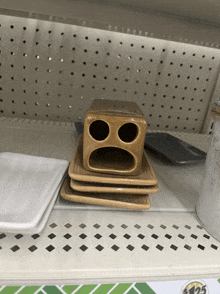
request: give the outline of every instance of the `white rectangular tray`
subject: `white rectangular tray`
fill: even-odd
[[[62,180],[68,166],[68,161],[42,157],[6,152],[0,153],[0,219],[0,230],[6,232],[19,232],[30,231],[38,226],[42,217],[46,210],[48,210],[46,215],[44,215],[44,224],[45,222],[45,217],[49,216],[49,212],[52,208],[51,201],[55,201]],[[41,221],[41,229],[43,223]]]

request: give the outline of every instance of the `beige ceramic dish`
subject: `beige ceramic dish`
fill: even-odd
[[[96,172],[121,175],[136,175],[140,174],[144,147],[144,142],[146,133],[147,121],[139,107],[135,102],[100,99],[95,99],[92,103],[85,116],[83,140],[84,141],[83,152],[83,166],[86,170]]]
[[[150,164],[147,156],[145,151],[142,160],[141,174],[134,176],[112,175],[89,171],[83,168],[83,134],[79,138],[74,155],[71,162],[68,170],[70,178],[79,181],[96,183],[115,184],[123,185],[146,186],[152,186],[157,184],[158,180]]]
[[[102,194],[93,193],[89,193],[91,194],[76,191],[70,188],[70,179],[71,178],[67,177],[62,187],[61,192],[61,197],[66,200],[83,203],[90,204],[100,205],[121,208],[136,210],[146,210],[150,208],[150,200],[148,195],[131,195],[127,196],[124,194],[108,194],[100,193]]]
[[[71,179],[70,184],[71,188],[77,191],[83,192],[98,193],[109,193],[130,194],[136,194],[140,195],[149,194],[153,194],[158,193],[159,189],[158,185],[150,186],[140,186],[120,185],[116,185],[97,183],[93,183],[77,181],[73,179]]]

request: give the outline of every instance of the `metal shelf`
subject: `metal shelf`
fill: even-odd
[[[36,283],[40,284],[89,283],[98,283],[134,281],[141,281],[183,279],[190,279],[202,277],[219,277],[220,267],[220,254],[219,243],[209,236],[199,224],[194,213],[158,213],[154,212],[142,213],[138,212],[106,211],[74,210],[54,210],[45,229],[42,234],[32,236],[28,235],[20,236],[9,234],[1,235],[1,259],[0,264],[1,284],[13,283],[18,284]]]
[[[159,184],[161,188],[161,195],[151,195],[152,205],[150,211],[127,211],[118,209],[64,202],[59,197],[44,231],[38,235],[22,235],[0,232],[0,284],[34,284],[97,283],[136,281],[148,281],[219,277],[220,271],[220,244],[203,229],[194,212],[195,199],[191,202],[190,196],[182,195],[182,200],[185,196],[185,204],[182,203],[179,195],[166,190]],[[74,125],[39,121],[0,118],[1,127],[0,136],[2,142],[0,151],[20,152],[30,154],[66,159],[70,161],[73,155],[77,136]],[[209,135],[186,133],[171,133],[207,152],[212,137]],[[158,198],[162,199],[160,203],[153,201]],[[157,173],[159,181],[164,181]]]

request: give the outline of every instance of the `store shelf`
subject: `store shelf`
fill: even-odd
[[[98,283],[136,281],[147,281],[219,277],[220,271],[220,244],[203,229],[191,207],[192,203],[184,208],[179,200],[184,199],[185,195],[180,196],[174,193],[165,196],[165,191],[161,196],[161,207],[166,207],[162,212],[153,199],[157,199],[157,194],[152,195],[152,208],[148,211],[131,211],[65,202],[59,198],[52,212],[44,231],[38,235],[20,235],[0,232],[0,284],[7,284],[25,285],[32,284]],[[46,156],[70,160],[73,155],[76,141],[78,137],[74,125],[39,121],[0,118],[1,129],[0,133],[1,143],[0,151],[21,152],[27,154]],[[200,134],[172,133],[176,136],[207,152],[212,136]],[[163,181],[158,173],[157,174],[159,180]],[[186,200],[191,201],[187,195]],[[174,208],[172,203],[177,203]]]
[[[220,62],[218,32],[219,28],[217,10],[208,4],[210,14],[203,14],[202,10],[195,11],[199,19],[192,21],[195,16],[192,11],[180,18],[168,5],[164,14],[155,1],[155,11],[143,11],[140,0],[135,7],[124,6],[124,0],[112,6],[84,1],[61,2],[51,1],[28,2],[2,1],[0,9],[1,18],[0,27],[1,48],[0,103],[0,134],[0,152],[12,152],[70,160],[73,156],[78,136],[73,122],[82,122],[86,111],[94,98],[115,99],[137,102],[148,121],[148,131],[165,131],[207,152],[210,144],[213,119],[210,114],[211,107],[219,98],[219,66]],[[205,164],[183,168],[166,166],[150,156],[151,162],[157,176],[160,191],[151,197],[151,207],[149,211],[135,211],[71,203],[58,198],[45,229],[38,235],[25,235],[0,232],[0,285],[49,285],[138,282],[207,278],[220,278],[220,244],[205,231],[195,213],[195,206],[202,186]],[[208,12],[204,3],[203,11]]]

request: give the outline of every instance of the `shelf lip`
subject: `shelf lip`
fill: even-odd
[[[95,278],[97,279],[73,279],[75,278],[69,279],[49,279],[51,280],[45,279],[40,280],[38,279],[33,279],[29,280],[25,279],[20,280],[1,279],[0,281],[1,285],[8,286],[33,286],[33,285],[37,286],[48,285],[52,286],[61,285],[78,285],[85,284],[83,285],[100,284],[105,284],[128,283],[133,283],[131,282],[139,283],[158,282],[173,281],[182,280],[213,279],[219,279],[219,277],[220,273],[216,274],[199,275],[181,276],[165,276],[158,278],[159,277],[152,278],[146,277],[142,277],[128,278],[118,279],[118,277],[114,278],[107,278],[107,277],[103,279]]]
[[[65,279],[67,278],[61,279],[60,278],[54,279],[0,279],[1,285],[8,286],[33,286],[33,285],[37,286],[48,285],[52,286],[61,285],[78,285],[85,284],[83,285],[98,284],[108,284],[125,283],[129,283],[133,282],[138,283],[159,282],[172,281],[182,280],[209,279],[214,279],[214,278],[218,279],[220,275],[220,272],[215,274],[205,274],[199,275],[199,274],[175,276],[147,277],[149,276],[121,278],[121,279],[117,277],[111,278],[106,277],[101,279],[99,278],[91,279],[93,278],[87,279],[77,279],[73,278]]]

